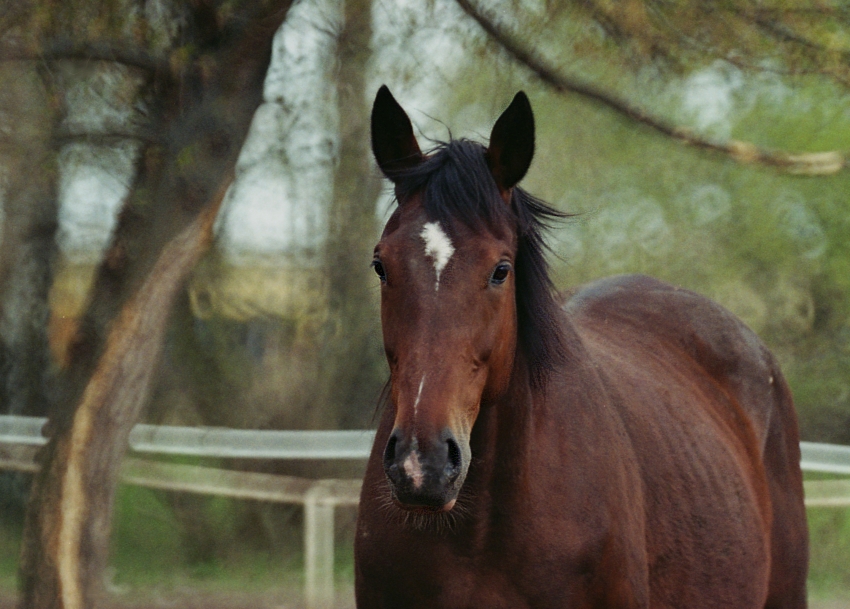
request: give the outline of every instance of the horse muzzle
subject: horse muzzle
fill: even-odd
[[[446,428],[431,442],[404,433],[400,428],[396,428],[390,436],[384,452],[383,465],[396,504],[403,509],[415,511],[448,511],[452,509],[464,479],[468,463],[459,444],[451,430]]]

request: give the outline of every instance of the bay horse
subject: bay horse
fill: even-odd
[[[442,144],[426,155],[421,152],[408,117],[386,87],[379,89],[372,111],[372,147],[379,168],[393,182],[397,204],[375,249],[372,266],[380,279],[383,338],[390,374],[387,398],[364,480],[355,540],[356,600],[360,609],[391,608],[792,608],[805,607],[808,551],[797,423],[791,395],[775,358],[751,330],[725,309],[705,297],[642,275],[602,279],[579,289],[562,305],[548,276],[544,233],[562,214],[516,186],[528,170],[534,151],[534,119],[528,98],[520,92],[494,125],[488,146],[461,139]]]

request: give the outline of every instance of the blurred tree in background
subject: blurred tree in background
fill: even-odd
[[[152,30],[148,13],[120,2],[21,3],[12,7],[9,28],[3,32],[6,60],[70,64],[69,70],[99,69],[102,62],[140,71],[121,79],[130,109],[118,124],[125,137],[141,134],[132,181],[72,339],[67,359],[53,389],[50,440],[40,458],[41,471],[36,475],[29,502],[21,556],[22,607],[89,607],[99,600],[108,553],[111,515],[121,458],[126,449],[129,432],[146,405],[173,299],[211,238],[212,225],[255,110],[260,103],[274,35],[286,15],[290,1],[237,4],[145,5],[170,13],[159,24],[179,23],[171,37]],[[73,84],[57,91],[59,104],[73,92]],[[80,120],[84,135],[93,126]]]
[[[519,87],[530,92],[538,121],[538,151],[525,188],[580,217],[552,235],[557,283],[562,289],[611,273],[644,272],[708,294],[744,318],[780,356],[798,402],[804,439],[850,443],[850,209],[846,152],[850,147],[850,10],[839,3],[496,0],[432,0],[423,4],[362,0],[241,1],[102,0],[87,1],[14,0],[0,8],[0,413],[51,415],[52,438],[32,494],[23,565],[26,607],[64,596],[47,554],[62,528],[54,508],[67,495],[69,463],[81,467],[80,520],[71,534],[85,565],[65,607],[97,597],[106,556],[115,475],[130,427],[141,416],[153,422],[259,428],[369,427],[386,373],[380,341],[376,281],[369,273],[370,252],[390,205],[368,151],[368,112],[375,89],[387,82],[411,114],[422,140],[483,134]],[[221,550],[199,524],[200,500],[170,498],[193,560],[207,560]],[[239,517],[258,537],[270,536],[290,515],[254,505]],[[0,507],[22,505],[21,477],[1,477]],[[334,464],[243,465],[313,475],[342,471]],[[206,250],[219,204],[215,243]]]

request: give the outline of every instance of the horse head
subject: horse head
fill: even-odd
[[[514,367],[517,350],[517,256],[522,230],[511,192],[529,168],[534,149],[534,119],[527,96],[520,92],[494,126],[488,147],[464,140],[451,142],[426,155],[420,151],[409,118],[385,86],[376,95],[371,121],[373,151],[380,169],[394,183],[397,205],[374,251],[373,267],[381,281],[381,315],[385,350],[391,373],[390,397],[395,413],[394,427],[384,450],[383,463],[395,503],[406,510],[447,511],[452,510],[471,463],[470,434],[480,409],[506,392]]]

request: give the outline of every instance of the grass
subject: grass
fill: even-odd
[[[300,595],[303,588],[303,543],[300,507],[259,504],[226,498],[153,491],[138,487],[122,486],[117,497],[111,563],[112,585],[118,590],[171,590],[189,588],[211,592],[250,592],[285,589]],[[353,510],[338,509],[335,546],[335,578],[341,590],[353,586]]]
[[[236,523],[245,520],[247,502],[219,498],[193,497],[184,505],[174,500],[185,496],[123,485],[116,500],[116,514],[109,574],[113,591],[126,594],[156,590],[163,592],[191,589],[211,593],[287,590],[299,594],[303,584],[303,557],[301,543],[301,528],[297,508],[292,510],[293,517],[276,521],[288,531],[276,544],[263,546],[256,538],[250,539]],[[811,544],[809,596],[819,600],[850,600],[850,508],[809,508],[808,513]],[[0,592],[10,594],[16,587],[17,558],[22,525],[0,518]],[[347,520],[337,527],[342,532],[337,535],[335,568],[337,581],[341,589],[350,588],[353,581],[352,528]],[[193,527],[201,539],[212,538],[215,542],[211,547],[193,548],[192,532],[186,530]],[[806,479],[824,479],[825,475],[807,474]]]
[[[300,546],[294,542],[296,535],[287,536],[276,544],[265,544],[254,535],[245,534],[244,527],[248,503],[219,497],[205,497],[154,491],[137,487],[122,486],[117,499],[111,562],[113,585],[119,589],[142,589],[147,588],[172,589],[186,587],[199,588],[209,591],[244,591],[301,585],[303,565]]]
[[[810,540],[810,569],[808,583],[809,596],[815,598],[838,598],[850,600],[850,508],[830,508],[820,507],[807,510]]]
[[[18,551],[20,544],[22,530],[22,526],[20,522],[8,522],[4,519],[0,517],[0,592],[14,591],[17,585]]]

